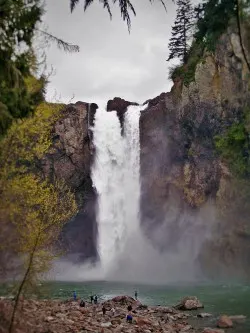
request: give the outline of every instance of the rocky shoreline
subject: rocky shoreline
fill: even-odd
[[[217,322],[217,327],[198,328],[194,328],[190,323],[190,319],[195,317],[204,318],[211,316],[210,314],[200,312],[194,314],[189,310],[196,310],[204,307],[196,297],[187,297],[183,299],[181,303],[174,307],[156,306],[150,306],[144,305],[129,296],[118,296],[110,300],[94,305],[86,303],[84,308],[80,306],[80,300],[76,301],[70,300],[23,300],[20,305],[17,316],[15,328],[15,333],[103,333],[116,333],[120,332],[129,333],[149,333],[153,332],[158,333],[194,333],[198,332],[207,333],[225,333],[224,328],[229,328],[233,326],[235,322],[245,320],[245,316],[221,316]],[[0,299],[0,333],[4,333],[8,331],[8,324],[14,301],[6,299]],[[132,323],[128,323],[126,319],[129,304],[133,307],[131,312],[133,319]],[[105,306],[106,312],[104,315],[102,309]]]

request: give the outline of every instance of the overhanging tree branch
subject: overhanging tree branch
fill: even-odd
[[[77,45],[72,44],[68,43],[57,37],[43,30],[37,29],[35,30],[37,31],[48,37],[48,39],[57,44],[58,48],[62,49],[66,52],[71,52],[71,53],[75,52],[79,52],[80,50],[79,46]]]
[[[112,14],[110,5],[110,1],[114,4],[119,3],[120,10],[122,19],[127,22],[128,29],[130,32],[131,24],[130,11],[135,16],[136,16],[136,12],[134,7],[131,1],[129,0],[99,0],[99,1],[103,6],[103,7],[107,9],[110,16],[110,19],[112,19]],[[81,0],[70,0],[70,9],[72,13],[75,8],[76,6],[80,1]],[[92,4],[96,1],[98,0],[84,0],[84,10],[85,10]],[[158,0],[163,6],[166,12],[166,10],[167,10],[165,2],[165,0]],[[155,0],[149,0],[150,4],[151,3]]]
[[[241,47],[243,55],[249,71],[250,73],[250,64],[247,58],[247,57],[244,45],[242,34],[240,18],[240,9],[239,0],[235,0],[236,10],[236,15],[238,31],[240,42]]]

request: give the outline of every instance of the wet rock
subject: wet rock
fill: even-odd
[[[211,328],[203,328],[205,329],[201,332],[204,333],[225,333],[225,331],[221,329]]]
[[[120,318],[116,318],[111,320],[112,325],[120,325],[121,323],[121,319]]]
[[[148,309],[148,306],[147,305],[139,304],[141,305],[137,306],[136,310],[144,310]]]
[[[112,325],[112,323],[110,322],[106,322],[108,323],[101,323],[101,327],[106,328],[113,326]]]
[[[155,309],[155,311],[163,313],[177,314],[179,312],[175,310],[177,309],[175,309],[171,307],[158,306],[158,307],[153,308]]]
[[[200,313],[196,315],[198,316],[197,317],[201,318],[205,318],[210,317],[213,315],[209,313]]]
[[[186,332],[191,330],[193,327],[190,325],[185,325],[180,331],[180,333],[182,332]]]
[[[123,129],[124,117],[127,110],[128,106],[133,105],[139,105],[138,103],[134,102],[130,102],[118,97],[116,97],[112,100],[109,100],[107,104],[107,111],[116,111],[121,125],[122,132],[123,134]]]
[[[176,305],[175,308],[181,310],[196,310],[204,307],[202,303],[200,302],[196,296],[187,296],[189,297],[185,297],[180,303],[181,304]]]
[[[152,323],[149,319],[141,317],[137,317],[135,318],[134,319],[135,323],[139,326],[150,325],[152,325]]]
[[[238,323],[238,322],[241,323],[245,321],[246,320],[246,316],[244,315],[231,315],[233,316],[228,316],[232,321]]]
[[[230,320],[230,317],[226,315],[222,315],[219,319],[217,325],[217,327],[222,328],[228,328],[233,327],[233,323],[231,318]]]
[[[174,326],[177,331],[180,331],[184,332],[188,331],[192,329],[192,326],[186,323],[176,323],[175,326]]]

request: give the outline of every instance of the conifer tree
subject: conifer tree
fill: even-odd
[[[167,60],[168,61],[174,58],[181,58],[185,63],[187,56],[189,44],[188,43],[193,25],[193,18],[194,14],[192,6],[190,0],[178,0],[177,3],[178,8],[177,9],[177,14],[176,19],[172,28],[172,36],[170,40],[169,45],[170,54]]]

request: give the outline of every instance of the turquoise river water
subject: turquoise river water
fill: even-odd
[[[247,320],[241,324],[236,324],[234,328],[227,331],[229,333],[250,333],[250,285],[230,284],[220,285],[211,285],[205,284],[197,286],[160,286],[132,284],[113,282],[106,282],[100,281],[98,282],[48,282],[40,285],[39,289],[41,297],[46,298],[59,299],[67,299],[71,297],[74,290],[77,292],[77,296],[89,301],[90,294],[98,294],[100,301],[108,299],[118,295],[129,295],[133,296],[135,289],[138,291],[138,298],[143,304],[152,305],[164,305],[169,306],[177,304],[183,297],[190,295],[195,295],[201,300],[205,307],[201,312],[208,312],[213,314],[213,317],[206,319],[200,319],[193,325],[204,326],[214,326],[217,318],[219,314],[238,315],[247,315]],[[4,294],[3,290],[0,289],[0,293]]]

